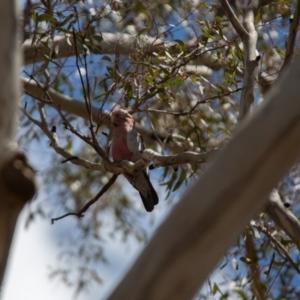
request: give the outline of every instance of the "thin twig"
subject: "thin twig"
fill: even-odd
[[[292,266],[296,271],[296,272],[300,274],[300,269],[298,265],[298,264],[295,263],[292,258],[288,252],[280,242],[280,241],[275,238],[268,230],[267,228],[259,224],[253,224],[251,225],[257,228],[267,236],[275,245],[284,255],[284,258],[287,259]]]
[[[62,163],[68,162],[69,161],[76,165],[82,166],[88,169],[100,171],[105,171],[117,174],[135,174],[146,168],[151,160],[155,168],[167,166],[172,166],[172,167],[190,163],[201,163],[209,161],[217,150],[213,150],[206,153],[200,153],[188,151],[178,154],[179,155],[164,156],[150,149],[145,149],[142,155],[144,158],[134,163],[124,160],[112,163],[109,159],[105,160],[101,164],[88,161],[78,157],[67,151],[60,146],[56,133],[49,130],[47,124],[33,118],[24,108],[20,107],[20,108],[26,117],[40,128],[50,140],[50,146],[59,154],[65,158]]]
[[[37,85],[46,95],[47,96],[47,100],[44,99],[43,102],[44,102],[48,100],[52,103],[54,102],[50,100],[52,99],[51,98],[48,92],[48,89],[46,85],[44,85],[44,87],[33,77],[35,76],[30,75],[28,72],[24,71],[24,75],[25,73],[30,79],[34,81]]]
[[[86,143],[89,144],[97,153],[97,145],[96,147],[94,143],[95,142],[91,141],[91,138],[83,135],[83,134],[74,128],[74,127],[68,120],[65,116],[60,109],[61,108],[54,107],[58,110],[57,111],[62,119],[64,123],[63,123],[67,128],[68,129],[74,134]]]
[[[74,27],[73,29],[73,33],[74,45],[76,60],[76,65],[79,75],[83,91],[84,97],[85,102],[88,115],[88,119],[90,124],[90,130],[94,144],[96,152],[105,160],[107,161],[108,160],[104,150],[99,145],[94,132],[93,128],[94,126],[92,118],[92,107],[90,99],[90,91],[89,82],[87,82],[87,91],[83,80],[83,76],[79,65],[79,57],[78,50],[76,33]],[[85,70],[86,74],[88,73],[86,59],[86,54],[84,54]],[[87,77],[87,81],[88,79],[88,75],[86,75]]]
[[[182,58],[181,62],[177,64],[177,63],[179,59],[175,61],[174,62],[173,66],[171,67],[168,75],[164,77],[159,81],[155,83],[155,86],[153,86],[147,90],[141,95],[139,100],[135,106],[134,105],[134,110],[140,105],[146,102],[146,100],[155,96],[159,91],[162,85],[172,78],[176,75],[177,75],[180,70],[180,68],[184,66],[189,62],[195,58],[203,55],[214,50],[220,49],[225,47],[227,45],[222,45],[220,46],[215,46],[209,49],[205,48],[205,49],[206,50],[202,51],[203,48],[199,46],[190,53],[184,57]]]
[[[246,30],[239,20],[238,19],[231,7],[227,0],[221,0],[222,5],[224,9],[227,12],[228,16],[228,17],[237,33],[242,37],[244,35],[248,34]]]
[[[103,164],[94,163],[75,156],[61,147],[58,140],[56,133],[49,130],[47,124],[44,124],[41,122],[32,117],[24,108],[20,107],[21,110],[28,119],[39,127],[45,134],[50,140],[50,145],[55,151],[66,159],[66,160],[62,162],[70,161],[76,165],[82,166],[88,169],[102,171],[103,171],[110,168],[113,173],[121,173],[123,172],[118,172],[118,170],[122,170],[122,168],[114,167],[112,163],[106,163],[105,168]]]
[[[197,101],[197,102],[190,110],[190,115],[195,110],[197,106],[203,103],[205,103],[215,99],[219,99],[219,98],[228,96],[233,94],[234,93],[238,92],[243,90],[243,88],[236,88],[238,89],[221,94],[219,94],[215,96],[210,97]]]
[[[280,73],[281,74],[282,72],[290,62],[292,58],[294,51],[295,42],[297,33],[298,31],[298,27],[300,15],[300,0],[298,0],[296,6],[294,14],[292,17],[290,25],[288,37],[286,43],[286,51],[284,60]]]
[[[90,200],[77,212],[70,212],[63,215],[59,217],[53,218],[51,220],[51,224],[54,224],[54,222],[64,218],[68,216],[76,216],[79,218],[84,217],[84,213],[88,210],[89,207],[99,200],[102,195],[111,187],[116,180],[118,176],[119,175],[114,174],[110,179],[102,188],[96,196]]]
[[[60,162],[62,163],[62,164],[67,162],[70,161],[74,160],[78,160],[80,158],[77,156],[73,156],[71,157],[70,157]]]
[[[279,268],[277,273],[274,277],[272,282],[270,284],[265,294],[266,299],[270,299],[268,297],[268,295],[270,292],[274,284],[280,273],[282,269],[285,264],[282,264]]]

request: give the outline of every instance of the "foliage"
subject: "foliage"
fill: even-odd
[[[95,139],[104,150],[106,146],[108,129],[107,122],[96,126],[89,118],[83,119],[66,111],[62,119],[59,106],[49,105],[48,88],[81,101],[89,112],[93,106],[101,111],[112,111],[117,105],[130,110],[138,122],[150,132],[158,132],[146,146],[164,154],[188,151],[207,152],[220,147],[229,139],[238,121],[238,109],[244,84],[244,50],[240,37],[232,27],[220,3],[209,1],[170,1],[161,3],[142,1],[47,1],[25,2],[23,9],[23,23],[24,41],[31,39],[31,47],[42,45],[43,51],[37,50],[35,55],[42,53],[43,60],[35,60],[23,67],[23,75],[45,85],[43,100],[24,95],[22,101],[27,113],[38,120],[44,117],[48,127],[56,126],[62,148],[81,158],[100,163],[103,159],[84,139],[80,139],[71,129],[69,124],[86,138]],[[270,220],[266,213],[262,212],[252,222],[224,257],[208,282],[207,287],[200,291],[198,299],[225,299],[282,298],[291,299],[299,297],[300,292],[297,286],[299,271],[295,266],[298,262],[298,251],[283,231]],[[132,235],[141,240],[145,240],[146,230],[142,220],[145,215],[140,204],[123,188],[123,181],[117,181],[103,197],[76,224],[79,234],[85,242],[66,252],[78,261],[78,276],[65,277],[77,270],[54,270],[52,274],[60,274],[66,282],[75,281],[78,292],[91,279],[101,283],[101,275],[91,262],[105,260],[105,243],[102,238],[105,222],[109,215],[110,233],[121,232],[125,236]],[[44,164],[38,166],[49,204],[33,202],[29,221],[38,213],[47,217],[73,211],[77,211],[103,187],[111,176],[110,172],[89,170],[71,163],[61,163],[64,159],[49,150],[44,134],[23,114],[21,122],[20,143],[30,151],[34,147],[46,152]],[[285,56],[285,41],[289,31],[291,13],[295,8],[291,1],[281,0],[261,7],[255,18],[255,28],[258,34],[257,49],[261,56],[259,81],[254,106],[258,105],[280,71]],[[177,172],[168,166],[162,170],[152,171],[159,180],[169,201],[183,192],[194,177],[199,176],[205,171],[205,166],[192,164],[180,166]],[[297,164],[278,186],[282,197],[294,203],[298,196],[299,184],[299,169]],[[74,47],[75,51],[64,55],[55,40],[58,35],[65,37],[66,44]],[[238,16],[244,17],[247,6],[246,1],[229,1]],[[109,33],[120,38],[118,45],[109,49],[102,46]],[[295,215],[299,214],[299,207],[295,203],[292,208]],[[126,44],[122,38],[130,36],[133,40]],[[299,43],[296,36],[295,52]],[[74,240],[65,243],[75,244]]]

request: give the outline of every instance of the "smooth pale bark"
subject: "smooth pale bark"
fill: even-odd
[[[99,43],[94,40],[92,49],[97,49],[98,53],[109,54],[114,54],[117,52],[126,55],[136,52],[136,45],[137,37],[133,35],[121,33],[113,33],[103,32],[100,34],[95,34],[95,37],[103,39]],[[43,61],[45,60],[45,55],[49,55],[51,53],[52,49],[39,42],[32,44],[32,39],[27,39],[22,46],[22,50],[24,55],[24,64],[26,65]],[[67,36],[63,35],[56,35],[49,44],[52,45],[53,49],[58,49],[55,58],[74,56],[76,53],[74,45],[74,39],[72,35]],[[151,47],[151,51],[157,51],[159,46],[164,43],[163,40],[153,37],[145,35],[141,35],[139,40],[141,48]],[[77,52],[83,53],[84,49],[83,47],[78,46]],[[165,42],[166,46],[171,46],[175,44],[174,42]],[[90,46],[92,45],[87,39],[86,43]],[[43,42],[48,41],[45,38]]]
[[[0,114],[0,165],[6,158],[10,151],[17,149],[16,139],[15,139],[18,120],[18,110],[19,84],[18,75],[20,64],[20,55],[17,42],[17,23],[18,25],[15,1],[6,0],[1,3],[0,16],[0,36],[3,42],[0,43],[0,66],[1,64],[0,73],[0,107],[1,105]]]
[[[27,200],[31,199],[35,193],[34,174],[33,170],[28,165],[25,156],[19,153],[16,141],[16,131],[18,123],[18,116],[19,112],[18,105],[18,100],[20,93],[19,75],[20,57],[18,40],[18,23],[19,17],[17,11],[17,1],[9,0],[1,1],[0,18],[0,37],[2,42],[0,44],[0,108],[0,193],[1,197],[0,202],[0,284],[2,283],[11,243],[18,216]]]
[[[277,191],[273,191],[268,199],[267,204],[266,202],[265,210],[269,216],[276,224],[278,226],[288,235],[298,248],[300,253],[300,224],[298,218],[289,210],[284,206]]]
[[[259,63],[260,57],[256,49],[257,41],[257,32],[254,23],[255,16],[262,4],[264,5],[262,1],[256,0],[249,2],[246,10],[244,20],[242,25],[238,19],[227,0],[221,0],[222,5],[226,12],[230,21],[242,40],[244,49],[244,63],[245,67],[243,81],[243,88],[240,103],[239,116],[239,120],[246,116],[247,113],[249,113],[250,108],[254,101],[255,97],[254,92],[256,88],[258,81],[259,67]]]
[[[94,40],[92,45],[87,39],[86,44],[90,47],[90,51],[98,53],[115,55],[117,51],[121,55],[127,55],[136,53],[137,49],[137,41],[141,49],[151,55],[155,52],[159,52],[163,48],[165,48],[173,54],[178,54],[182,51],[179,48],[177,43],[172,41],[166,41],[163,39],[146,35],[137,36],[124,33],[116,33],[102,32],[101,35],[102,41],[98,42]],[[54,59],[72,56],[76,55],[73,36],[56,35],[49,44],[52,48],[44,46],[47,41],[45,37],[42,44],[40,41],[32,43],[32,39],[27,39],[22,46],[22,50],[24,58],[24,64],[26,65],[44,61],[48,59],[52,49],[56,50]],[[198,65],[204,65],[210,68],[221,67],[216,56],[211,55],[208,50],[208,52],[196,57],[194,61]],[[203,51],[207,50],[204,46],[199,44],[199,40],[195,38],[184,41],[188,52],[194,51],[197,47]],[[84,52],[84,48],[79,46],[78,46],[77,52],[80,54]],[[207,74],[206,70],[201,69],[197,71],[204,74]],[[95,34],[95,37],[100,38],[100,34]]]
[[[124,299],[124,295],[131,300],[191,299],[196,292],[203,283],[218,261],[252,217],[264,203],[272,189],[292,165],[300,154],[300,103],[299,99],[300,89],[300,57],[298,57],[289,71],[272,90],[263,104],[250,118],[246,117],[227,146],[219,153],[211,166],[203,176],[185,195],[158,230],[126,276],[109,298],[111,300]]]

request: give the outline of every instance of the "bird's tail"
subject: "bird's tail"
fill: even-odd
[[[154,209],[154,205],[158,204],[159,200],[158,196],[150,181],[149,177],[145,171],[143,171],[133,176],[132,181],[132,185],[138,190],[144,205],[145,209],[149,212],[150,212]]]

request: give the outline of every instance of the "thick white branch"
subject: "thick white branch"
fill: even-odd
[[[12,151],[16,151],[18,147],[16,143],[16,133],[18,121],[18,100],[20,88],[19,80],[17,80],[20,63],[20,52],[18,47],[17,34],[16,29],[18,22],[17,23],[16,4],[13,2],[12,4],[8,1],[1,3],[2,7],[6,7],[0,9],[0,23],[2,26],[0,29],[0,35],[3,42],[0,45],[0,63],[1,67],[0,76],[0,124],[0,165]]]
[[[138,47],[149,53],[149,55],[159,52],[163,49],[166,49],[178,55],[181,51],[176,42],[168,41],[145,35],[138,36],[122,33],[107,33],[103,32],[101,35],[103,39],[101,42],[94,40],[92,46],[91,51],[95,51],[95,49],[102,54],[114,54],[128,55],[137,52],[137,44],[138,42]],[[52,49],[56,49],[54,59],[67,57],[76,55],[73,36],[57,35],[49,43],[50,48],[45,46],[49,38],[43,38],[43,40],[32,43],[32,39],[28,39],[22,44],[22,49],[24,57],[24,64],[27,65],[47,60],[52,52]],[[203,65],[210,68],[214,68],[219,65],[218,58],[210,53],[210,51],[203,45],[199,44],[197,37],[189,40],[185,41],[186,53],[191,53],[197,49],[201,50],[202,54],[197,56],[194,61],[196,61],[198,66]],[[77,47],[77,53],[82,54],[85,48],[82,47]],[[197,71],[208,73],[206,69],[198,69]],[[92,44],[87,39],[85,42],[87,46]],[[99,38],[99,34],[94,35]]]
[[[238,19],[236,15],[233,11],[230,5],[227,0],[221,0],[222,5],[224,9],[227,13],[230,21],[236,31],[241,37],[248,34],[247,31]]]
[[[99,38],[102,37],[102,42],[93,41],[93,47],[96,47],[100,53],[107,54],[114,54],[119,53],[125,55],[137,52],[137,42],[140,48],[144,48],[146,51],[148,47],[151,52],[158,52],[158,48],[162,46],[168,48],[177,44],[174,42],[169,42],[153,37],[142,35],[138,37],[133,35],[122,33],[103,33],[95,35]],[[49,38],[45,38],[41,41],[37,42],[32,45],[32,40],[30,39],[26,40],[22,46],[24,57],[24,64],[26,65],[46,60],[45,59],[45,55],[49,56],[52,48],[57,50],[55,58],[61,58],[75,55],[76,53],[74,46],[74,40],[72,35],[67,36],[63,35],[56,35],[51,43],[51,49],[46,47],[43,43],[47,42]],[[78,47],[77,52],[81,54],[84,50],[84,47]],[[85,44],[89,45],[90,43],[87,39]]]
[[[208,76],[212,74],[212,71],[216,71],[224,67],[220,62],[217,56],[212,54],[205,46],[200,44],[197,38],[195,38],[185,41],[188,54],[196,49],[201,49],[203,53],[191,61],[194,65],[189,64],[182,67],[181,69],[188,73],[199,74],[204,76]],[[134,53],[136,52],[133,41],[136,37],[126,34],[122,34],[120,33],[115,35],[110,33],[103,33],[105,40],[98,45],[100,52],[100,47],[103,54],[115,54],[117,49],[118,53],[124,55]],[[41,43],[33,44],[31,39],[25,41],[22,47],[24,58],[24,64],[26,65],[38,62],[45,61],[45,55],[48,55],[52,51]],[[61,58],[76,55],[74,45],[68,37],[64,36],[55,36],[51,47],[59,50],[54,58]],[[144,40],[149,41],[149,43],[144,43],[144,47],[146,47],[149,55],[159,50],[160,47],[167,48],[174,47],[171,53],[180,53],[176,43],[172,42],[164,42],[161,40],[155,40],[155,42],[151,43],[150,42],[153,38],[145,36]],[[82,49],[78,49],[78,52],[81,53]]]
[[[300,252],[300,224],[298,218],[290,211],[284,206],[277,191],[273,191],[268,199],[265,209],[271,219],[288,235],[298,248]]]
[[[288,37],[286,43],[286,51],[284,61],[280,72],[282,72],[290,62],[291,61],[293,56],[296,38],[297,32],[298,34],[298,29],[300,14],[300,1],[298,0],[295,6],[294,14],[291,21],[289,31]]]
[[[145,149],[142,156],[145,161],[152,161],[153,166],[156,167],[173,166],[171,167],[179,166],[185,164],[190,164],[201,163],[205,162],[210,161],[215,154],[216,154],[217,150],[212,151],[204,153],[198,153],[189,151],[181,153],[176,155],[172,155],[166,156],[167,155],[162,155],[150,149]]]
[[[240,36],[243,43],[244,49],[244,65],[245,65],[243,82],[244,84],[240,102],[239,117],[240,120],[248,113],[252,104],[254,100],[254,94],[256,86],[257,86],[259,69],[258,68],[258,63],[260,58],[256,49],[257,37],[257,32],[255,28],[254,22],[254,18],[259,8],[263,4],[258,0],[250,1],[246,11],[245,17],[242,25],[232,10],[227,0],[222,0],[222,4],[228,15],[228,17],[232,24]]]
[[[20,89],[19,77],[18,76],[20,65],[20,54],[18,41],[19,23],[18,5],[16,0],[2,0],[0,6],[0,38],[2,42],[0,44],[0,134],[0,194],[1,194],[0,207],[0,286],[2,282],[17,219],[19,214],[26,202],[32,198],[35,192],[34,173],[28,164],[25,156],[18,152],[18,146],[16,140],[16,131],[18,123],[18,105]]]

